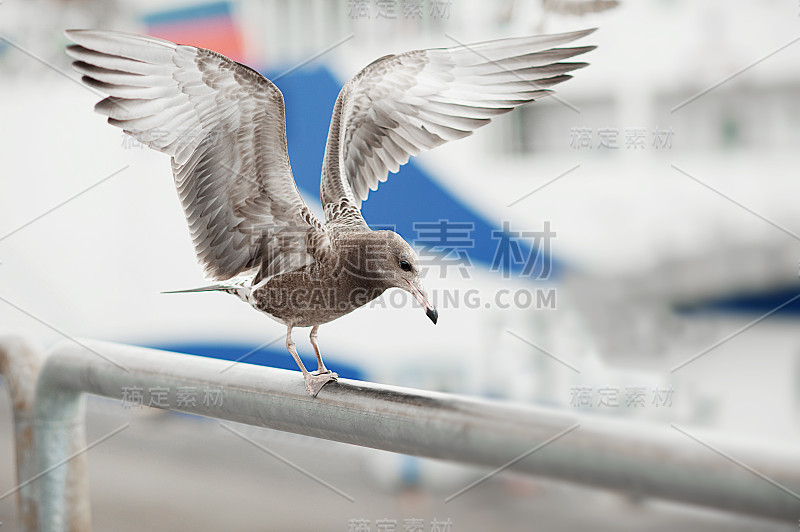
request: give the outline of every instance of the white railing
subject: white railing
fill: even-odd
[[[400,453],[531,473],[588,485],[795,522],[800,516],[800,450],[740,443],[731,439],[682,428],[578,416],[560,411],[342,379],[325,387],[315,399],[307,396],[301,376],[296,372],[91,340],[65,341],[55,346],[46,357],[19,339],[0,339],[0,369],[4,372],[14,398],[18,453],[19,499],[25,531],[90,530],[88,486],[86,481],[85,394],[89,394],[121,400],[132,389],[142,390],[142,404],[151,404],[150,390],[212,387],[225,391],[223,402],[179,402],[175,393],[157,399],[164,408]],[[20,432],[29,434],[33,421],[35,428],[35,445]],[[32,393],[34,380],[37,384],[34,403]]]

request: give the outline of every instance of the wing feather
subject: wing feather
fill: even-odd
[[[145,36],[97,30],[70,30],[66,35],[77,44],[67,47],[67,53],[76,60],[72,66],[83,75],[83,82],[109,96],[94,107],[112,123],[147,146],[170,155],[176,187],[182,202],[198,258],[209,278],[220,281],[258,272],[260,276],[270,276],[303,267],[323,255],[330,245],[324,225],[310,212],[297,191],[289,163],[286,146],[284,104],[281,92],[261,74],[212,51]]]
[[[571,78],[567,73],[588,65],[583,62],[563,62],[568,59],[592,50],[592,46],[559,48],[594,31],[588,30],[561,34],[506,39],[442,49],[418,50],[384,57],[369,65],[346,84],[337,99],[326,149],[321,187],[321,198],[328,224],[366,226],[360,213],[361,202],[384,181],[412,156],[448,141],[464,138],[496,116],[552,93],[550,88]]]

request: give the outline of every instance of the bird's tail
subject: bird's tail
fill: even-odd
[[[241,288],[233,285],[225,284],[217,284],[208,286],[189,289],[166,291],[160,292],[163,294],[190,293],[198,292],[217,291],[229,291]]]
[[[161,292],[164,294],[189,293],[204,292],[223,291],[234,295],[246,302],[249,302],[249,297],[252,290],[251,286],[246,282],[237,280],[238,282],[229,281],[213,285],[189,289],[169,291]]]

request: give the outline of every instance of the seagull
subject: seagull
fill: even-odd
[[[210,50],[136,34],[99,30],[67,30],[66,35],[74,44],[66,48],[85,85],[108,96],[95,106],[96,111],[144,145],[169,155],[176,187],[186,216],[197,257],[211,286],[179,292],[223,291],[234,295],[286,326],[286,347],[302,372],[307,392],[313,397],[338,376],[325,367],[317,342],[319,326],[358,309],[392,287],[411,293],[435,325],[439,316],[421,281],[419,259],[410,245],[395,231],[372,231],[359,211],[363,200],[413,155],[468,135],[495,117],[554,92],[550,88],[572,77],[566,73],[588,65],[565,60],[589,51],[595,46],[560,47],[595,31],[589,30],[497,40],[445,48],[409,51],[376,59],[346,83],[335,101],[323,163],[320,191],[324,222],[312,213],[297,190],[288,158],[283,97],[278,87],[255,70]],[[310,337],[319,368],[309,373],[298,354],[291,334],[294,327],[311,327]]]

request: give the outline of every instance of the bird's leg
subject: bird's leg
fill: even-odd
[[[319,392],[325,384],[336,378],[334,373],[313,374],[308,371],[300,358],[296,350],[296,345],[293,340],[291,334],[292,330],[292,326],[287,327],[286,345],[287,349],[295,360],[303,374],[306,390],[312,397],[316,397]]]
[[[292,326],[287,326],[286,347],[288,351],[289,351],[305,377],[310,374],[309,373],[306,368],[298,354],[296,350],[296,345],[292,338],[291,334],[292,330]]]
[[[318,369],[312,375],[317,375],[331,373],[335,378],[339,376],[326,368],[322,359],[319,348],[317,342],[319,325],[317,325],[312,327],[310,334],[310,341],[315,351],[316,356],[318,364]]]

